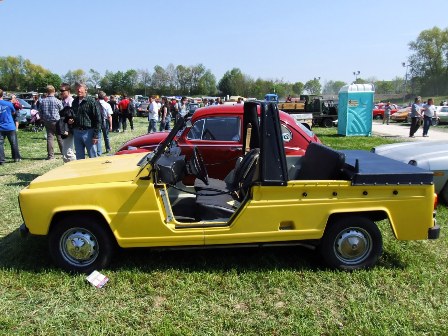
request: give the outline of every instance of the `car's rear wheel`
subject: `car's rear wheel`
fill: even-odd
[[[371,267],[375,265],[382,253],[382,238],[381,233],[375,223],[369,219],[361,216],[347,216],[336,220],[328,224],[328,226],[320,243],[319,249],[322,256],[327,265],[336,269],[351,270],[367,268]]]
[[[381,115],[375,115],[374,118],[376,120],[382,120],[383,119]]]
[[[432,121],[432,126],[437,126],[439,124],[439,120],[435,118],[433,118]]]
[[[115,247],[114,241],[109,230],[106,229],[99,220],[94,217],[82,215],[73,215],[62,219],[54,224],[49,236],[49,247],[50,253],[56,265],[69,272],[76,272],[87,273],[104,268],[110,263]]]

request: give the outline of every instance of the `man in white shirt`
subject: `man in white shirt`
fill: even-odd
[[[424,105],[422,109],[424,118],[423,127],[423,137],[428,137],[428,132],[430,127],[432,123],[432,119],[437,117],[436,109],[434,105],[433,100],[432,98],[429,98],[427,104]]]
[[[149,113],[148,114],[148,119],[149,123],[148,128],[148,133],[151,133],[156,132],[156,126],[158,118],[159,107],[155,100],[155,96],[151,96],[149,101],[150,101],[148,108]]]
[[[107,96],[103,90],[98,93],[98,101],[101,106],[102,123],[101,127],[104,140],[105,144],[106,153],[109,153],[111,151],[109,135],[109,132],[112,131],[112,117],[113,113],[111,105],[107,103],[105,99]],[[98,155],[102,155],[102,142],[100,137],[97,145],[97,149]]]

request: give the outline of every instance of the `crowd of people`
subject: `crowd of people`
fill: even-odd
[[[103,155],[103,140],[105,153],[111,152],[109,132],[127,132],[129,122],[130,131],[134,130],[133,118],[136,114],[136,109],[140,102],[136,102],[133,98],[123,95],[119,101],[115,95],[107,96],[105,92],[101,91],[94,96],[87,95],[87,86],[81,83],[76,85],[76,94],[74,98],[71,92],[71,86],[67,83],[62,83],[58,93],[54,86],[48,85],[44,94],[40,98],[37,93],[33,95],[31,103],[31,111],[38,111],[38,115],[46,133],[47,160],[52,160],[56,157],[54,145],[55,139],[64,162],[83,159],[87,156],[91,158]],[[185,117],[191,109],[189,100],[186,96],[180,99],[163,97],[160,102],[156,96],[151,96],[147,107],[148,117],[148,133],[166,130],[170,130],[172,121],[176,121],[180,116]],[[13,161],[17,162],[21,160],[17,135],[18,125],[17,112],[21,108],[13,95],[11,101],[3,100],[3,91],[0,90],[0,166],[5,163],[4,144],[6,138],[10,144]],[[223,104],[223,100],[219,97],[211,99],[204,98],[200,103],[200,107]],[[240,98],[237,103],[243,103]]]
[[[33,97],[31,104],[32,111],[37,111],[46,133],[47,160],[55,159],[54,141],[56,141],[64,162],[83,159],[87,156],[91,158],[102,155],[102,140],[104,139],[105,152],[109,153],[111,149],[109,137],[109,132],[123,127],[126,132],[128,120],[132,131],[134,127],[132,118],[135,112],[135,106],[133,100],[125,97],[118,104],[114,95],[109,97],[101,90],[95,97],[87,95],[87,86],[81,83],[76,85],[76,97],[72,96],[70,84],[62,82],[57,98],[55,86],[47,85],[45,94],[39,97],[36,93]],[[0,165],[5,164],[4,142],[7,138],[10,144],[13,161],[17,162],[21,160],[17,135],[18,124],[13,96],[10,102],[3,99],[3,91],[0,89]]]

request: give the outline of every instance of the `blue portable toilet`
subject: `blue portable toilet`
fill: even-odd
[[[372,132],[372,113],[374,105],[374,84],[350,84],[342,87],[339,92],[338,113],[338,134],[348,136],[370,136]]]

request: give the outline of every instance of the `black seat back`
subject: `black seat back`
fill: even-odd
[[[260,150],[257,148],[250,150],[242,159],[240,163],[236,169],[234,173],[233,180],[230,187],[231,190],[236,190],[240,188],[245,188],[251,183],[255,173]]]
[[[318,143],[310,143],[301,161],[301,166],[297,178],[303,180],[334,180],[340,178],[341,173],[345,162],[345,154]]]

